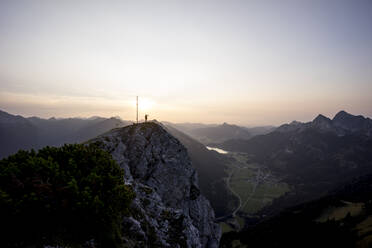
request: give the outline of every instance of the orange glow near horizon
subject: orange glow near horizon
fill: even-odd
[[[0,4],[0,109],[11,113],[25,116],[60,117],[119,116],[124,119],[135,120],[135,95],[139,96],[139,118],[150,113],[150,118],[175,122],[232,123],[243,125],[277,125],[294,120],[309,121],[320,113],[331,116],[341,110],[372,117],[372,31],[370,24],[372,9],[372,1],[338,1],[336,5],[330,1],[276,1],[272,0],[190,1],[169,0],[159,1],[45,1],[14,1],[2,0]]]

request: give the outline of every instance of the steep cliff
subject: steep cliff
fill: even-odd
[[[206,198],[200,194],[196,171],[192,166],[186,149],[178,140],[169,134],[159,125],[155,123],[144,123],[113,130],[98,137],[90,142],[101,141],[104,149],[108,150],[116,161],[125,171],[125,181],[133,187],[136,197],[131,206],[131,213],[123,221],[125,231],[123,235],[128,247],[218,247],[221,232],[219,227],[214,221],[214,212]]]

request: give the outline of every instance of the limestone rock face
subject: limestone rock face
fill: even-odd
[[[125,218],[123,222],[125,231],[123,235],[128,247],[218,247],[221,231],[218,224],[214,223],[214,212],[206,198],[200,194],[196,171],[192,166],[186,149],[179,141],[168,133],[158,124],[150,122],[115,129],[96,138],[91,142],[100,141],[103,148],[110,152],[115,160],[125,171],[125,182],[133,186],[136,196],[132,204],[130,216]]]

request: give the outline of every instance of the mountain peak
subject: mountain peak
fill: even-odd
[[[160,125],[154,122],[148,122],[130,125],[122,128],[114,129],[90,141],[100,141],[104,149],[111,153],[112,157],[125,171],[124,176],[127,183],[131,185],[136,194],[132,208],[138,215],[124,218],[123,224],[128,227],[125,236],[136,241],[138,237],[144,237],[143,240],[147,240],[151,237],[147,230],[151,228],[153,236],[158,244],[170,244],[163,247],[178,247],[182,246],[181,240],[187,242],[187,247],[218,247],[219,240],[221,235],[219,225],[214,222],[214,213],[207,199],[202,195],[198,186],[198,176],[196,171],[193,167],[186,148]],[[173,235],[180,237],[174,240]]]
[[[19,115],[14,115],[10,114],[7,112],[0,110],[0,123],[18,123],[29,124],[28,120],[25,118]]]
[[[148,139],[154,134],[165,137],[172,138],[170,134],[164,129],[162,125],[156,122],[146,122],[135,124],[129,125],[124,127],[118,128],[119,132],[123,133],[127,133],[125,134],[133,137],[131,137],[132,139],[135,136],[140,136],[143,138]]]
[[[332,120],[327,117],[321,114],[320,114],[312,121],[316,123],[323,122],[329,122]]]
[[[341,120],[346,118],[350,118],[354,117],[354,116],[350,114],[343,110],[340,111],[335,115],[333,119],[334,121]]]
[[[359,131],[370,133],[371,131],[372,121],[367,118],[366,118],[361,115],[356,116],[343,111],[338,112],[333,119],[333,121],[334,125],[342,129],[354,132]]]
[[[332,124],[332,120],[325,116],[321,114],[320,114],[313,120],[312,125],[312,126],[318,129],[323,131],[327,131],[331,130],[333,125]]]
[[[288,125],[300,125],[304,123],[294,120]]]

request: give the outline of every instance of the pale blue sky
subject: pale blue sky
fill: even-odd
[[[179,1],[175,0],[163,1],[33,1],[1,1],[0,8],[0,109],[16,114],[47,117],[86,116],[96,115],[107,116],[119,115],[124,119],[135,118],[133,100],[137,94],[142,100],[141,113],[148,112],[152,118],[177,122],[228,122],[247,125],[278,124],[296,119],[306,121],[321,113],[332,117],[337,111],[343,109],[355,114],[372,115],[372,0],[351,0],[235,1]]]

